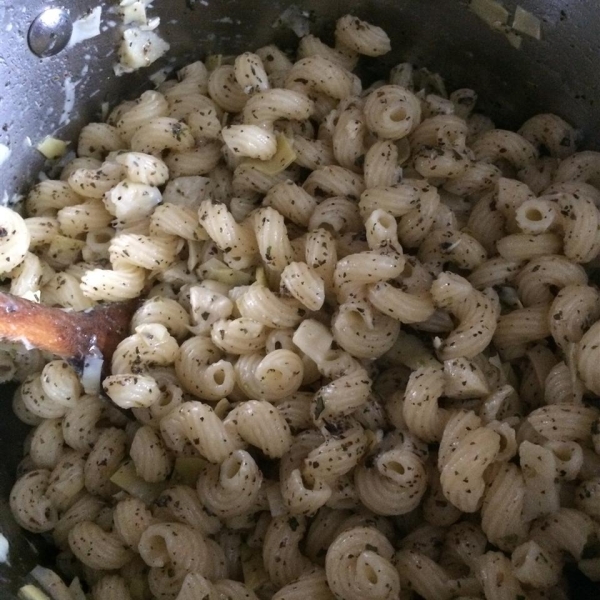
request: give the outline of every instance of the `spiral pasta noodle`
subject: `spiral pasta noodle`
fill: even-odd
[[[474,512],[482,499],[485,490],[484,471],[495,459],[500,449],[500,436],[489,428],[476,426],[479,420],[473,413],[465,412],[458,412],[447,421],[440,445],[440,453],[438,457],[438,464],[441,469],[440,481],[446,497],[456,506],[464,512]]]
[[[383,534],[375,529],[368,527],[355,527],[339,534],[328,549],[326,559],[326,572],[329,585],[336,596],[346,600],[350,600],[367,597],[384,599],[397,597],[400,591],[400,585],[399,576],[392,564],[393,549]]]

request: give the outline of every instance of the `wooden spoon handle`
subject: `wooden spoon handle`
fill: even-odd
[[[137,305],[137,301],[123,302],[101,305],[85,312],[67,312],[61,309],[46,306],[4,293],[0,293],[0,338],[16,341],[24,341],[42,350],[48,351],[65,359],[80,360],[99,350],[106,361],[110,359],[117,345],[128,333],[129,323]]]

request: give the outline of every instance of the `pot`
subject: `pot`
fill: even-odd
[[[45,166],[43,157],[34,147],[47,135],[73,141],[84,124],[99,117],[104,104],[138,95],[142,88],[149,87],[148,74],[173,71],[187,62],[214,53],[232,54],[274,42],[287,49],[298,42],[293,32],[284,27],[273,27],[274,22],[291,3],[284,0],[157,0],[151,14],[161,17],[160,33],[171,45],[171,52],[147,69],[119,77],[114,76],[115,52],[120,35],[113,1],[75,0],[49,3],[45,0],[0,1],[0,198],[15,200],[31,186]],[[515,48],[502,33],[495,31],[470,9],[468,0],[356,0],[351,2],[307,0],[296,2],[310,14],[312,33],[328,36],[337,17],[349,12],[384,27],[391,37],[393,51],[382,60],[367,62],[367,75],[372,77],[404,60],[442,74],[450,88],[471,87],[479,93],[478,109],[493,117],[498,126],[513,128],[538,112],[554,112],[579,128],[582,146],[593,149],[600,146],[596,133],[600,127],[600,80],[596,58],[600,50],[599,19],[596,3],[573,0],[519,0],[520,6],[540,19],[542,35],[539,40],[524,35],[519,49]],[[10,540],[12,564],[0,563],[0,598],[12,598],[35,562],[45,562],[52,552],[40,537],[22,533],[10,519],[8,499],[27,429],[15,419],[10,409],[11,385],[1,388],[3,417],[0,421],[0,531]],[[69,38],[70,25],[98,6],[102,9],[101,34],[59,50]],[[598,597],[598,593],[576,581],[571,596],[580,599]],[[36,18],[50,7],[65,9],[49,24]],[[518,2],[506,0],[502,2],[512,16]],[[48,56],[39,57],[32,49]]]

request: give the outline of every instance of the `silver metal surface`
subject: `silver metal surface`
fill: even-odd
[[[100,117],[102,104],[137,95],[143,87],[151,87],[147,77],[162,68],[174,69],[193,59],[219,52],[231,54],[273,42],[291,50],[298,41],[292,32],[271,26],[290,3],[310,11],[314,32],[330,41],[334,19],[348,11],[384,27],[391,37],[393,52],[383,60],[363,59],[361,75],[375,78],[397,62],[408,61],[441,73],[450,87],[473,87],[479,94],[478,109],[491,115],[499,126],[515,127],[539,111],[555,112],[580,128],[582,145],[600,149],[600,72],[597,65],[600,54],[600,13],[597,2],[589,0],[502,0],[511,15],[518,4],[538,17],[542,24],[542,40],[524,38],[520,50],[513,48],[502,34],[495,32],[468,9],[468,0],[239,0],[156,0],[149,14],[161,16],[160,34],[172,45],[169,55],[146,70],[119,78],[114,76],[115,51],[120,35],[114,0],[68,0],[68,11],[73,23],[99,4],[103,9],[101,36],[64,47],[65,32],[53,39],[31,34],[30,45],[41,57],[63,45],[58,55],[42,58],[30,51],[27,38],[30,25],[48,6],[48,0],[0,1],[0,142],[10,150],[9,158],[0,165],[0,198],[25,193],[46,165],[34,146],[47,135],[73,141],[84,123]],[[9,394],[5,389],[3,401],[4,418],[0,420],[0,447],[4,455],[0,465],[0,531],[5,530],[6,500],[22,448],[24,430],[11,417]],[[8,598],[8,583],[17,584],[18,574],[11,575],[0,564],[0,598]]]
[[[542,41],[525,37],[520,50],[513,48],[502,34],[493,31],[468,9],[468,0],[296,0],[296,4],[312,13],[315,33],[329,35],[333,19],[349,10],[386,27],[392,39],[393,53],[383,61],[364,60],[363,70],[374,75],[396,62],[408,60],[444,74],[450,86],[473,86],[480,94],[479,108],[492,114],[500,125],[515,126],[540,110],[553,111],[579,126],[584,143],[599,148],[600,111],[595,104],[600,95],[597,59],[600,54],[600,15],[596,2],[579,0],[503,0],[506,7],[512,14],[517,4],[542,19]],[[34,149],[38,141],[48,134],[71,140],[84,123],[98,116],[102,102],[136,94],[148,81],[147,76],[163,67],[181,65],[187,60],[214,52],[233,53],[275,40],[290,48],[298,41],[291,32],[271,26],[290,2],[280,0],[155,0],[151,14],[162,17],[160,31],[172,45],[170,55],[144,71],[116,79],[113,72],[116,45],[120,35],[113,1],[69,0],[68,7],[73,21],[84,16],[93,6],[103,6],[102,35],[66,48],[55,57],[39,59],[27,46],[27,32],[32,20],[47,7],[47,0],[25,0],[21,2],[0,2],[0,127],[0,142],[11,149],[10,159],[0,165],[0,196],[24,192],[43,166],[43,159]]]
[[[40,57],[47,57],[54,56],[64,49],[69,42],[73,31],[73,25],[70,17],[67,11],[61,8],[51,8],[45,10],[36,17],[29,28],[28,37],[28,43],[30,48],[33,53]]]

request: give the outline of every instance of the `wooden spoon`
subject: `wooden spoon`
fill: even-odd
[[[115,349],[121,340],[128,334],[130,321],[138,305],[138,300],[100,305],[89,310],[78,312],[67,312],[61,309],[47,306],[5,293],[0,293],[0,339],[25,342],[39,349],[50,352],[81,367],[86,358],[90,356],[99,356],[105,360],[105,365],[110,360]]]
[[[102,305],[83,312],[70,312],[35,303],[6,293],[0,293],[0,338],[12,341],[23,341],[39,349],[50,352],[63,358],[83,372],[82,380],[86,393],[102,393],[99,377],[102,367],[108,370],[113,352],[119,343],[129,333],[129,324],[138,304],[138,300]],[[29,534],[15,524],[7,501],[14,474],[11,470],[10,476],[5,472],[0,473],[0,530],[10,543],[10,563],[0,563],[0,588],[14,591],[15,597],[19,588],[27,582],[31,582],[27,575],[36,565],[53,563],[56,552],[43,536]],[[86,388],[85,369],[90,357],[103,361],[95,379]],[[8,419],[0,429],[0,437],[6,445],[12,421]],[[13,431],[10,438],[16,442]]]

